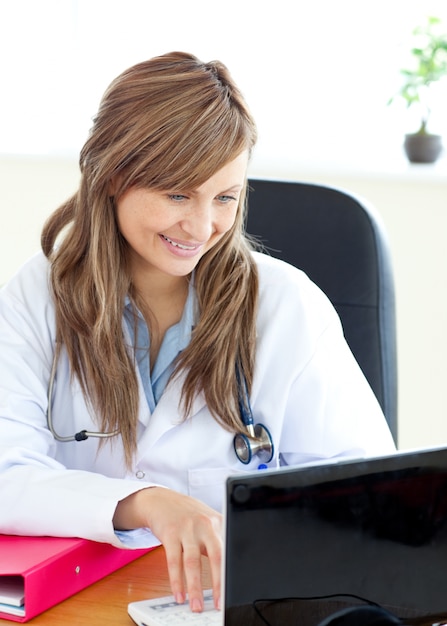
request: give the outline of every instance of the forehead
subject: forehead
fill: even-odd
[[[225,188],[236,187],[242,187],[244,184],[246,176],[248,163],[248,152],[244,151],[234,159],[223,166],[207,179],[207,180],[197,187],[197,190],[205,189],[209,186],[213,186]]]

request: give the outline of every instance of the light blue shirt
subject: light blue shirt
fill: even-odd
[[[147,325],[142,314],[133,308],[128,297],[126,301],[124,314],[130,333],[132,344],[135,345],[135,329],[137,336],[137,344],[135,348],[135,355],[149,408],[152,414],[161,396],[174,369],[174,360],[183,349],[190,343],[191,335],[195,320],[196,298],[193,281],[190,281],[187,298],[181,320],[166,331],[158,355],[151,372],[150,353],[150,337]],[[135,326],[134,311],[137,315],[137,322]]]

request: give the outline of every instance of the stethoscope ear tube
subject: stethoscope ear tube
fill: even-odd
[[[259,459],[262,463],[266,463],[270,462],[274,454],[274,446],[272,437],[269,430],[263,425],[259,423],[254,426],[254,439],[242,433],[236,434],[234,438],[234,447],[235,453],[240,462],[246,465],[250,463],[254,455],[258,455]]]

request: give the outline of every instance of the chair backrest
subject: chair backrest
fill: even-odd
[[[383,225],[376,211],[363,200],[339,189],[310,183],[249,179],[247,231],[261,242],[268,253],[301,268],[325,292],[340,316],[347,342],[371,386],[382,408],[394,438],[397,444],[397,367],[394,280],[387,238]]]

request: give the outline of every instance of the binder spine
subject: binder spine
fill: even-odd
[[[65,550],[54,554],[45,561],[23,573],[25,598],[25,615],[21,616],[0,612],[0,618],[23,623],[73,595],[109,574],[150,551],[150,549],[144,549],[130,550],[117,548],[108,544],[79,539],[72,545]],[[10,571],[10,575],[17,574]]]

